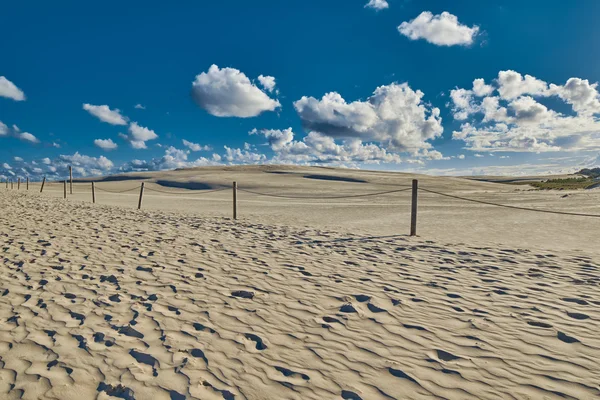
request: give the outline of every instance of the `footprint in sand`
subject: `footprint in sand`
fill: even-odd
[[[528,324],[535,327],[544,328],[552,328],[552,325],[543,322],[535,321],[527,321]]]
[[[342,390],[341,397],[345,400],[363,400],[359,395],[354,392],[346,390]]]
[[[235,291],[230,294],[234,297],[250,299],[253,299],[254,295],[254,293],[252,292],[240,290],[241,291]]]
[[[574,343],[578,343],[581,342],[577,339],[573,337],[567,335],[562,332],[559,331],[557,335],[558,339],[566,343],[570,344]]]
[[[575,313],[567,312],[567,315],[572,318],[574,319],[581,320],[589,319],[590,318],[588,315],[580,313]]]
[[[267,345],[263,342],[263,339],[258,336],[254,334],[246,333],[245,336],[246,338],[255,342],[256,342],[256,349],[261,351],[267,349]]]

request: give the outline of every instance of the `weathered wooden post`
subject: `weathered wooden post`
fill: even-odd
[[[15,189],[14,188],[14,183],[12,179],[11,180],[11,190]]]
[[[20,189],[21,178],[19,176],[17,183],[17,190],[21,190]]]
[[[40,193],[44,192],[43,191],[44,186],[46,181],[46,177],[44,175],[43,180],[41,186]]]
[[[6,182],[6,189],[8,189],[9,181],[7,177]]]
[[[69,166],[70,183],[70,193],[72,196],[73,192],[73,181],[72,166]]]
[[[26,189],[28,192],[29,188],[29,177],[27,177],[26,180]]]
[[[410,236],[417,236],[417,212],[418,190],[418,180],[414,179],[412,182],[412,198],[411,217],[411,221]]]
[[[141,183],[140,192],[138,206],[138,210],[141,209],[143,196],[144,190],[144,182]]]
[[[67,197],[67,182],[68,181],[64,180],[64,199],[68,198]]]
[[[233,219],[236,220],[237,218],[237,182],[233,182]]]
[[[92,200],[94,204],[96,202],[95,189],[95,184],[92,180]]]

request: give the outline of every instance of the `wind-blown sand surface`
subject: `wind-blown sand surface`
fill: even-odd
[[[539,399],[565,398],[588,399],[600,397],[600,267],[596,255],[578,251],[540,251],[514,247],[449,244],[399,235],[384,237],[357,232],[354,226],[338,231],[259,223],[258,215],[241,221],[174,211],[142,210],[57,199],[45,194],[1,190],[0,343],[0,399],[416,399],[420,398]],[[313,207],[318,215],[327,214]]]

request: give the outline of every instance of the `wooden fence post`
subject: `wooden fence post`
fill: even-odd
[[[233,219],[236,220],[237,218],[237,182],[233,182]]]
[[[141,183],[140,192],[138,206],[138,210],[141,209],[143,196],[144,190],[144,182]]]
[[[19,176],[17,184],[17,190],[21,190],[20,189],[21,178]]]
[[[11,180],[11,190],[15,189],[14,188],[14,183],[12,179]]]
[[[417,212],[418,190],[418,180],[414,179],[412,182],[412,198],[411,217],[411,221],[410,236],[417,236]]]
[[[8,187],[9,181],[7,177],[6,182],[6,189],[8,189]]]
[[[43,191],[44,186],[46,181],[46,177],[44,175],[43,180],[41,186],[40,193],[44,192]]]
[[[67,197],[67,182],[68,181],[64,180],[64,199],[68,198]]]
[[[95,184],[92,180],[92,200],[94,204],[96,202],[95,189]]]
[[[69,166],[70,183],[70,193],[72,196],[73,192],[73,181],[72,166]]]
[[[27,177],[26,180],[26,189],[28,192],[29,188],[29,177]]]

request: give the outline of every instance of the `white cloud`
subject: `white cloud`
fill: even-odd
[[[383,163],[398,163],[402,160],[399,155],[388,151],[372,143],[364,143],[358,139],[348,139],[339,144],[331,137],[320,134],[316,132],[311,132],[300,141],[294,140],[294,134],[291,127],[284,130],[254,130],[249,133],[264,136],[276,156],[270,162],[279,163],[324,164],[350,165],[354,166],[358,163],[378,164]],[[437,152],[430,154],[423,154],[424,157],[437,157]]]
[[[34,135],[30,133],[26,132],[19,132],[17,135],[18,138],[24,141],[27,141],[32,143],[36,143],[36,144],[40,142],[38,138]]]
[[[588,80],[584,80],[579,78],[570,78],[564,86],[550,85],[550,89],[551,93],[556,94],[567,103],[572,105],[572,109],[579,114],[587,114],[585,115],[600,113],[600,105],[599,94],[597,90],[598,83],[590,84]]]
[[[81,175],[86,176],[90,174],[91,170],[96,170],[107,171],[111,170],[114,166],[113,162],[104,156],[97,157],[98,158],[80,154],[78,151],[72,155],[60,155],[58,159],[53,164],[58,167],[63,169],[71,165],[78,168],[77,170]]]
[[[224,146],[226,153],[223,158],[230,163],[255,164],[260,163],[264,163],[266,160],[266,156],[263,154],[256,153],[245,150],[242,150],[238,148],[231,148]]]
[[[132,148],[137,149],[146,149],[147,147],[145,142],[151,140],[157,139],[158,135],[152,130],[148,128],[140,126],[137,122],[132,122],[129,126],[128,130],[130,135],[126,135],[120,132],[118,136],[125,140],[129,141]]]
[[[16,101],[24,101],[26,98],[24,92],[20,89],[12,82],[5,77],[0,75],[0,97],[10,98]]]
[[[15,156],[14,159],[14,160],[18,162],[22,162],[23,160],[23,158]]]
[[[457,158],[463,160],[465,159],[465,155],[463,154],[461,154],[457,156]]]
[[[385,0],[369,0],[369,2],[363,7],[368,8],[372,8],[377,10],[381,10],[389,8],[389,3]]]
[[[183,139],[182,141],[183,145],[190,149],[192,151],[196,151],[194,152],[201,151],[208,151],[212,150],[211,146],[205,145],[207,146],[203,146],[199,144],[187,141],[188,140]]]
[[[596,114],[600,114],[600,100],[595,85],[579,78],[570,78],[564,86],[547,83],[532,76],[508,70],[499,72],[495,85],[479,92],[489,94],[477,99],[475,93],[478,80],[474,81],[473,91],[458,88],[451,91],[452,109],[455,119],[466,121],[459,130],[453,132],[453,139],[465,141],[467,149],[475,151],[500,151],[523,152],[575,151],[600,149],[600,120]],[[555,97],[572,105],[574,115],[567,115],[552,109],[537,100]],[[489,96],[497,89],[500,96]],[[479,88],[486,86],[482,79]]]
[[[4,136],[8,135],[9,131],[9,130],[6,124],[2,123],[2,121],[0,121],[0,136]]]
[[[243,118],[254,117],[266,111],[274,111],[282,105],[278,101],[273,99],[251,82],[245,74],[235,68],[225,68],[221,69],[216,65],[212,65],[208,71],[197,75],[192,88],[192,96],[198,105],[212,115],[220,117],[238,117]]]
[[[217,165],[219,160],[210,159],[203,157],[193,160],[188,159],[190,152],[191,151],[178,149],[171,146],[164,150],[165,152],[164,156],[152,159],[150,161],[138,160],[133,160],[119,168],[120,170],[125,172],[130,171],[140,171],[163,170],[182,168],[188,168],[202,166]]]
[[[141,109],[145,110],[146,108],[146,107],[140,104],[137,104],[133,107],[136,109]]]
[[[147,149],[146,143],[143,141],[130,140],[130,144],[133,149]]]
[[[56,148],[61,148],[61,145],[55,142],[54,143],[53,141],[52,146]]]
[[[356,101],[348,103],[336,92],[328,93],[320,100],[310,97],[303,97],[293,104],[299,115],[305,129],[335,138],[358,139],[362,141],[377,142],[385,148],[397,151],[405,151],[416,152],[421,149],[426,149],[432,147],[428,141],[441,136],[443,129],[441,125],[440,109],[430,107],[421,101],[424,95],[420,90],[414,91],[406,83],[400,84],[393,84],[378,87],[366,101]]]
[[[96,146],[104,150],[111,150],[115,149],[119,146],[111,140],[113,139],[95,139],[94,142],[95,146]]]
[[[476,96],[481,97],[490,95],[494,90],[494,87],[491,85],[486,85],[485,80],[480,78],[481,79],[475,79],[473,82],[473,92]]]
[[[262,87],[270,93],[272,93],[275,88],[276,84],[276,82],[275,78],[271,76],[267,76],[259,75],[258,79]]]
[[[9,170],[13,169],[12,168],[8,163],[3,163],[3,168]]]
[[[403,35],[413,40],[423,39],[430,43],[441,46],[466,45],[471,45],[479,30],[478,26],[469,27],[460,23],[455,15],[445,12],[439,15],[434,15],[428,11],[424,11],[414,19],[408,22],[404,22],[398,27],[398,31]]]
[[[536,95],[542,95],[546,94],[548,87],[547,83],[532,76],[528,75],[523,76],[518,72],[511,70],[500,71],[498,75],[498,91],[501,97],[508,100],[513,99],[525,94]]]
[[[42,159],[42,163],[47,165],[51,164],[51,162],[50,158],[46,158],[48,157]]]
[[[121,115],[119,109],[112,110],[106,105],[102,105],[98,106],[85,103],[82,108],[102,121],[114,125],[127,125],[127,119]]]

